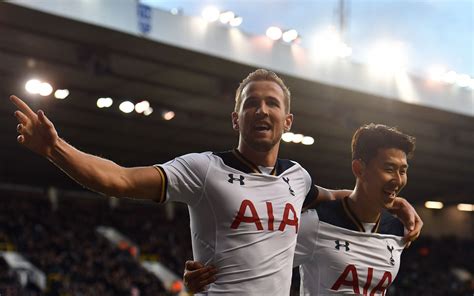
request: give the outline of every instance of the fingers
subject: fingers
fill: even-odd
[[[412,230],[406,235],[405,236],[405,240],[407,243],[407,248],[410,244],[410,243],[417,239],[421,233],[421,230],[423,226],[423,222],[419,216],[415,212],[415,222]]]
[[[207,266],[200,269],[193,271],[186,271],[184,278],[184,283],[188,291],[195,293],[200,292],[206,289],[206,286],[216,281],[217,269],[211,266]]]
[[[14,112],[14,114],[18,121],[19,122],[22,124],[26,124],[27,123],[29,119],[28,118],[25,114],[20,111],[18,111],[18,110]]]
[[[23,135],[19,135],[17,138],[18,143],[23,144],[25,139],[24,140],[24,136]]]
[[[12,95],[11,97],[10,95],[10,99],[15,106],[29,118],[32,119],[35,117],[35,114],[27,104],[16,96]]]
[[[198,261],[193,261],[189,260],[185,262],[185,269],[189,271],[191,271],[199,269],[205,267],[203,266],[205,265]]]
[[[201,263],[196,261],[187,261],[185,264],[186,269],[183,278],[184,283],[188,291],[195,293],[203,291],[206,287],[208,285],[216,280],[217,269],[212,266],[205,266]]]

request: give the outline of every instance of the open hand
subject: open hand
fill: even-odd
[[[14,113],[19,123],[17,126],[17,130],[19,134],[17,141],[31,150],[45,157],[49,157],[54,146],[57,142],[59,138],[56,130],[53,124],[46,116],[42,110],[38,110],[36,114],[23,100],[13,95],[9,98],[18,109]]]

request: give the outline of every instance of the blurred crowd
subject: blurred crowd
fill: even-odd
[[[155,204],[126,200],[112,205],[107,198],[87,198],[61,197],[54,206],[42,193],[0,191],[0,251],[15,251],[22,254],[25,258],[46,274],[47,284],[45,292],[31,284],[21,287],[19,277],[9,269],[5,261],[0,258],[0,292],[1,296],[12,295],[125,295],[129,296],[152,295],[171,296],[156,277],[144,269],[140,264],[140,260],[153,260],[158,261],[180,276],[183,271],[185,261],[192,258],[187,209],[183,206],[177,206],[170,215],[169,209]],[[453,237],[438,239],[420,237],[403,255],[400,272],[386,295],[400,296],[419,295],[474,295],[474,282],[463,277],[466,271],[474,275],[474,240],[462,240]],[[139,246],[140,254],[133,254],[127,249],[119,249],[95,231],[100,225],[113,227]],[[292,295],[299,295],[299,277],[296,268],[293,280]]]
[[[111,207],[106,199],[90,198],[86,199],[68,198],[60,198],[55,211],[49,201],[42,196],[35,197],[30,194],[17,194],[6,197],[3,192],[0,201],[0,247],[18,252],[47,275],[47,289],[44,293],[34,288],[17,292],[19,287],[14,274],[3,267],[0,276],[0,295],[7,295],[7,289],[11,295],[146,295],[170,295],[155,276],[144,269],[139,263],[140,257],[136,258],[129,250],[118,248],[96,232],[96,226],[103,225],[113,227],[137,244],[144,258],[159,261],[179,275],[184,271],[184,258],[192,258],[189,236],[187,215],[185,209],[176,211],[175,221],[168,221],[165,217],[164,210],[161,206],[131,202],[132,206],[123,206]]]

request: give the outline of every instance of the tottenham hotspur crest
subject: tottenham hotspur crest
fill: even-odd
[[[394,247],[387,244],[387,248],[390,253],[390,258],[389,260],[391,265],[393,266],[395,265],[395,261],[393,257],[393,253]]]

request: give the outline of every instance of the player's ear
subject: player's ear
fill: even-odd
[[[356,159],[352,161],[352,171],[355,177],[358,178],[362,177],[364,174],[366,165],[365,165],[364,161],[360,160],[361,159]]]
[[[292,125],[293,119],[293,114],[289,113],[287,114],[286,115],[286,116],[284,124],[284,132],[286,132],[290,131]]]
[[[239,122],[238,113],[236,112],[232,112],[231,116],[232,120],[232,126],[235,131],[239,131]]]

